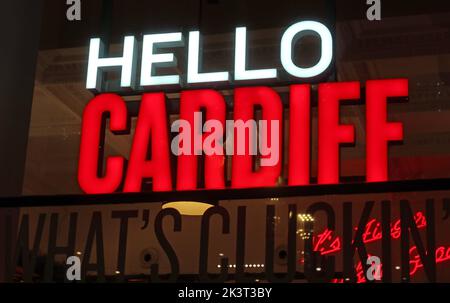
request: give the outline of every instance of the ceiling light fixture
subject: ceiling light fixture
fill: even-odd
[[[169,208],[173,208],[177,210],[181,215],[192,216],[202,216],[205,212],[209,208],[214,206],[217,205],[217,202],[195,201],[169,201],[171,202],[167,202],[163,203],[162,208],[163,209]]]

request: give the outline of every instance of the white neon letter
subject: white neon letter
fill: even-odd
[[[220,82],[224,81],[228,81],[229,77],[229,72],[217,72],[203,73],[199,73],[199,65],[201,61],[200,56],[200,35],[199,31],[189,31],[188,54],[188,67],[187,82],[190,83]]]
[[[308,78],[316,76],[325,71],[331,63],[333,54],[333,46],[331,33],[326,26],[321,23],[313,21],[303,21],[291,25],[284,33],[281,40],[281,63],[286,71],[293,76],[300,78]],[[298,36],[298,39],[309,34],[312,31],[319,35],[321,40],[321,56],[317,64],[311,67],[305,68],[299,67],[294,64],[292,60],[292,49],[296,39],[293,38]]]
[[[98,70],[109,67],[121,67],[121,78],[120,87],[131,87],[133,79],[136,59],[135,52],[135,40],[134,36],[127,36],[124,38],[123,51],[123,57],[103,58],[99,57],[104,55],[104,46],[99,38],[92,38],[90,41],[88,65],[86,88],[100,90],[101,78],[97,76]]]
[[[140,85],[143,86],[158,85],[179,84],[179,75],[152,76],[155,62],[162,67],[176,66],[177,62],[176,58],[173,53],[155,54],[154,51],[158,48],[157,43],[165,43],[159,47],[171,47],[182,46],[183,43],[182,34],[178,32],[178,33],[144,35],[143,40],[142,55],[141,76]]]
[[[246,38],[246,27],[236,27],[235,44],[235,74],[234,76],[235,80],[245,80],[258,79],[277,78],[277,69],[266,69],[246,70],[246,57],[247,53]]]

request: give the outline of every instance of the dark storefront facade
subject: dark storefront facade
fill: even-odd
[[[81,1],[81,20],[68,21],[66,1],[19,1],[10,7],[13,17],[26,19],[25,24],[10,20],[12,33],[28,38],[6,48],[1,60],[9,73],[3,72],[1,137],[6,144],[2,152],[0,215],[0,281],[67,281],[68,257],[73,256],[80,261],[82,281],[141,281],[296,282],[362,283],[367,282],[450,282],[450,112],[450,5],[444,1],[402,4],[382,1],[381,20],[368,21],[366,1],[171,1]],[[252,158],[251,168],[237,167],[233,154],[209,162],[204,154],[184,161],[168,151],[175,135],[169,127],[189,110],[184,99],[205,98],[199,109],[220,112],[207,102],[213,97],[223,101],[223,120],[239,116],[239,94],[277,96],[280,106],[257,104],[251,111],[256,121],[279,112],[281,140],[278,172],[257,175],[263,170],[261,154]],[[93,38],[99,38],[105,46],[104,57],[123,57],[125,37],[135,37],[136,67],[132,73],[142,82],[144,61],[143,38],[149,34],[181,33],[184,43],[152,48],[158,54],[173,53],[177,65],[161,64],[147,70],[154,75],[180,77],[176,84],[140,85],[130,88],[120,87],[125,75],[115,67],[95,78],[96,89],[89,88],[88,63]],[[283,58],[282,38],[291,25],[304,21],[319,22],[331,33],[330,61],[322,72],[301,79],[292,75]],[[288,48],[294,66],[312,66],[327,56],[323,36],[307,35]],[[278,75],[259,79],[239,79],[237,29],[246,27],[246,70],[274,70]],[[202,80],[195,84],[190,75],[190,45],[197,30],[201,35],[196,74],[229,71],[227,81]],[[98,126],[89,114],[88,105],[104,95],[107,104],[120,104],[105,111]],[[155,129],[162,115],[168,132],[145,132],[146,122]],[[383,91],[389,91],[385,109],[371,106]],[[100,176],[113,175],[110,160],[115,157],[117,182],[103,182]],[[339,91],[344,102],[338,103],[336,112],[331,111],[332,96]],[[153,160],[149,175],[145,175],[143,162]],[[142,140],[149,151],[143,155],[137,152]],[[342,124],[353,126],[353,136],[341,129]],[[385,140],[385,149],[373,147],[378,140]],[[144,97],[152,100],[144,114]],[[92,160],[92,150],[101,157]],[[197,94],[204,89],[212,95]],[[160,103],[156,93],[164,93]],[[92,178],[88,170],[97,169]]]

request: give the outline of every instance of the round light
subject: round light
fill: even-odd
[[[169,202],[165,203],[162,205],[162,209],[171,208],[173,208],[177,210],[181,215],[194,216],[199,216],[203,215],[205,211],[211,207],[215,206],[214,205],[207,203],[203,202],[191,201],[175,201],[173,202]]]

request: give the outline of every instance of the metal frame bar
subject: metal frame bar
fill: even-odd
[[[125,193],[103,194],[86,195],[82,194],[68,195],[50,195],[32,196],[0,197],[0,208],[29,207],[58,206],[67,206],[71,205],[76,206],[125,204],[144,203],[158,203],[170,201],[184,200],[203,201],[210,200],[214,201],[221,200],[254,199],[259,199],[277,197],[304,197],[313,196],[367,194],[398,192],[422,192],[446,190],[450,190],[450,178],[443,178],[439,179],[426,179],[380,182],[368,183],[364,182],[323,185],[291,186],[241,189],[203,190],[159,192]]]

